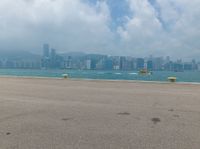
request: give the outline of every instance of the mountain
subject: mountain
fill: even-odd
[[[39,55],[37,55],[30,52],[24,51],[0,51],[0,59],[4,59],[17,60],[23,59],[24,60],[40,59],[42,57]]]
[[[84,52],[70,52],[66,53],[58,54],[64,57],[69,57],[67,56],[76,57],[82,57],[86,55]]]

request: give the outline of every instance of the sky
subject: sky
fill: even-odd
[[[90,53],[96,53],[112,55],[122,55],[142,57],[150,55],[163,56],[170,56],[180,58],[195,58],[200,59],[200,0],[14,0],[0,0],[0,50],[26,50],[35,53],[41,52],[43,43],[48,43],[60,52],[74,52],[76,51]]]

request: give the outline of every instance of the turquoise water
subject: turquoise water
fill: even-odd
[[[154,74],[145,76],[141,75],[138,75],[137,72],[121,71],[100,71],[80,70],[38,70],[10,69],[0,69],[0,75],[3,76],[22,76],[41,77],[62,77],[62,74],[66,73],[68,74],[70,78],[90,79],[100,79],[119,80],[136,80],[155,81],[166,81],[168,76],[173,76],[177,77],[177,81],[180,82],[200,82],[200,72],[173,72],[157,71],[152,73]]]

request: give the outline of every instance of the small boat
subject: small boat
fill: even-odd
[[[139,70],[138,74],[143,75],[152,75],[152,72],[151,72],[144,68],[144,69]]]
[[[168,80],[171,82],[176,82],[177,78],[175,77],[168,77]]]

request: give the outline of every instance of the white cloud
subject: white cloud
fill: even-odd
[[[105,2],[100,2],[94,7],[89,6],[78,0],[16,0],[14,3],[13,0],[0,0],[0,27],[3,28],[0,32],[0,41],[6,49],[13,48],[28,48],[32,47],[33,49],[45,42],[51,43],[52,45],[61,50],[91,50],[96,49],[101,50],[101,47],[104,51],[108,42],[112,40],[112,34],[109,29],[107,25],[109,19],[109,11]],[[13,45],[8,44],[11,42]]]
[[[148,0],[128,0],[130,4],[130,7],[134,15],[123,28],[119,27],[118,31],[121,36],[122,40],[121,45],[122,47],[126,46],[126,52],[131,54],[142,55],[154,54],[161,55],[172,55],[176,57],[193,57],[197,52],[200,56],[200,41],[199,43],[200,35],[200,1],[198,0],[191,1],[187,0],[156,0],[160,10],[156,10],[156,8],[150,4]],[[158,13],[161,15],[158,18]]]
[[[127,23],[122,26],[118,26],[116,31],[110,28],[110,25],[112,21],[109,8],[105,0],[101,0],[94,5],[90,5],[81,0],[0,0],[0,49],[29,49],[37,51],[37,52],[41,50],[41,44],[48,42],[54,47],[60,50],[67,51],[83,51],[101,53],[112,54],[117,55],[117,54],[137,56],[146,56],[150,54],[165,55],[173,55],[176,57],[194,57],[200,54],[200,0],[156,0],[158,6],[154,6],[147,0],[126,0],[130,5],[130,9],[134,17],[126,16],[123,17],[127,19]]]

